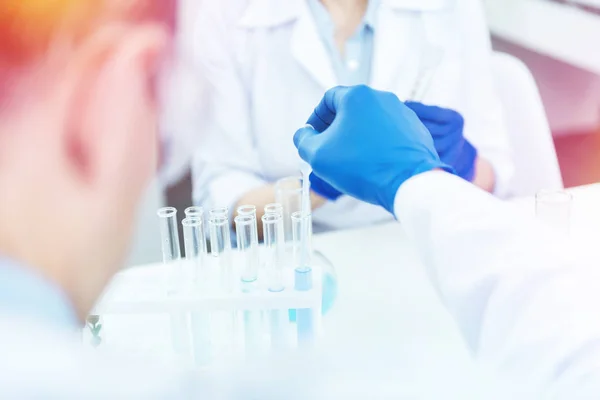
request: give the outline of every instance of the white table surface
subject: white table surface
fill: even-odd
[[[419,260],[404,233],[400,224],[393,223],[374,227],[316,235],[314,239],[314,247],[325,255],[334,264],[337,275],[339,293],[332,311],[324,318],[325,342],[332,340],[338,343],[347,343],[350,349],[360,343],[360,347],[371,346],[378,350],[385,349],[391,354],[397,355],[399,376],[406,384],[407,398],[440,398],[441,393],[449,394],[445,398],[475,399],[491,397],[485,391],[484,380],[471,357],[454,322],[441,303],[431,285]],[[600,184],[570,190],[573,194],[572,236],[593,251],[600,238]],[[534,199],[528,198],[512,201],[519,212],[534,215]]]

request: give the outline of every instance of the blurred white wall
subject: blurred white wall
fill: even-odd
[[[207,100],[205,94],[205,83],[198,66],[197,55],[194,51],[194,22],[201,6],[201,0],[180,0],[180,5],[177,35],[176,40],[176,53],[175,62],[170,67],[170,73],[165,84],[165,95],[164,114],[162,118],[162,128],[171,140],[167,167],[161,176],[160,181],[165,187],[177,182],[188,171],[193,151],[197,147],[207,109]]]
[[[600,127],[600,76],[566,63],[503,40],[495,38],[493,44],[496,50],[509,53],[523,60],[531,70],[537,82],[546,110],[552,131],[556,134],[563,134],[569,132],[591,132]]]
[[[178,28],[176,42],[177,62],[170,66],[170,72],[164,84],[165,97],[164,102],[165,112],[162,117],[161,128],[170,138],[171,154],[167,168],[158,179],[152,183],[138,209],[138,220],[129,257],[125,265],[134,266],[162,261],[159,223],[156,214],[157,209],[165,205],[164,187],[178,181],[186,172],[202,126],[203,113],[206,109],[203,81],[190,56],[189,50],[193,43],[193,23],[201,0],[179,0],[180,7],[178,17]],[[183,208],[178,212],[183,214]]]
[[[600,53],[597,49],[600,32],[600,15],[590,13],[569,5],[549,0],[483,0],[490,28],[495,35],[494,46],[497,50],[506,52],[516,56],[524,61],[532,71],[539,87],[553,132],[574,132],[597,131],[600,126]]]

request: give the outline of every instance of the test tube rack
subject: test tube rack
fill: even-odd
[[[259,263],[257,279],[252,282],[246,282],[241,279],[245,255],[235,249],[231,250],[232,285],[223,286],[223,273],[218,258],[210,254],[203,254],[200,261],[181,258],[140,268],[133,268],[120,272],[113,280],[94,309],[93,314],[103,316],[134,316],[169,315],[171,346],[175,354],[190,359],[193,364],[199,367],[208,367],[220,361],[260,356],[276,351],[312,345],[320,336],[322,329],[321,310],[322,306],[323,268],[318,262],[312,262],[308,278],[311,283],[307,289],[306,270],[301,275],[293,266],[291,249],[286,248],[282,273],[283,289],[276,292],[269,290],[269,279],[265,261],[267,249],[261,245],[259,249]]]
[[[185,259],[167,264],[155,264],[141,268],[128,269],[117,274],[97,304],[93,314],[134,314],[229,310],[242,311],[298,309],[320,309],[322,301],[322,268],[318,265],[312,265],[312,289],[300,291],[294,289],[294,269],[284,268],[284,290],[277,292],[270,292],[261,277],[263,271],[259,269],[259,279],[251,283],[239,281],[238,287],[231,291],[222,290],[218,285],[219,272],[208,255],[207,280],[204,285],[196,283],[191,280],[185,281],[179,290],[170,291],[173,269],[178,268],[189,269],[193,266]],[[234,254],[234,267],[239,265]],[[320,326],[320,318],[316,318],[317,326]]]

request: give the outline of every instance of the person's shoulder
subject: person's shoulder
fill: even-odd
[[[122,354],[99,350],[82,345],[81,332],[72,332],[59,329],[50,323],[38,320],[20,318],[10,315],[0,314],[0,326],[5,327],[0,332],[0,398],[180,398],[184,391],[191,391],[196,389],[195,383],[176,371],[163,368],[158,364],[152,365],[144,360],[138,360]]]

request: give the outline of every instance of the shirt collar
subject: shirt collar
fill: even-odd
[[[325,28],[333,33],[333,23],[329,13],[320,0],[306,0],[314,18],[317,23],[317,25]],[[360,30],[364,26],[374,30],[376,23],[377,10],[380,4],[380,0],[369,0],[365,14],[359,27]]]
[[[379,0],[369,0],[368,3],[367,9],[364,16],[363,21],[365,25],[374,30],[376,25],[376,20],[378,7],[380,6],[381,1]]]
[[[40,320],[61,329],[73,329],[77,327],[78,321],[74,308],[65,293],[55,284],[46,279],[31,269],[0,256],[0,312],[11,314],[16,317]]]

